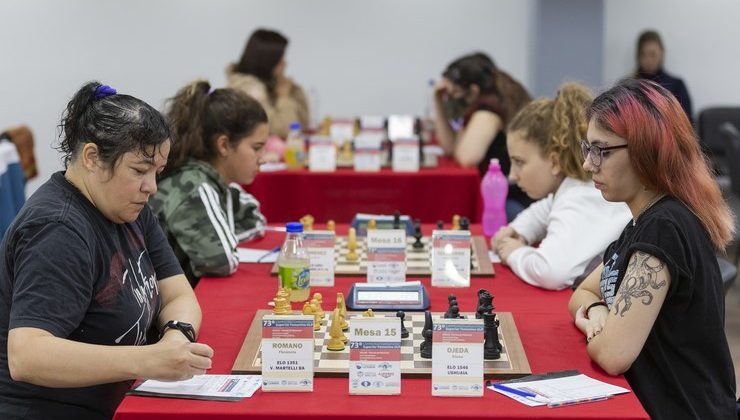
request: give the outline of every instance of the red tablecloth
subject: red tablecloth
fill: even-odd
[[[348,378],[316,378],[314,393],[265,393],[258,391],[253,397],[236,403],[127,396],[114,417],[119,420],[168,419],[217,419],[260,418],[301,420],[312,419],[323,420],[331,418],[382,419],[442,418],[471,419],[489,418],[514,419],[648,419],[634,393],[619,395],[607,401],[559,408],[528,407],[487,389],[483,398],[453,398],[431,397],[431,379],[403,379],[401,396],[348,396]],[[432,310],[442,312],[447,309],[447,294],[455,293],[463,311],[474,311],[477,302],[476,289],[485,288],[495,295],[494,303],[497,311],[512,312],[532,371],[538,373],[571,369],[577,369],[591,377],[616,385],[629,388],[623,377],[610,377],[590,361],[586,353],[583,335],[574,327],[566,308],[571,291],[554,292],[542,290],[525,284],[504,266],[496,264],[496,278],[472,278],[470,289],[431,288],[429,279],[422,279],[432,296]],[[203,320],[199,340],[212,346],[215,351],[211,373],[220,374],[229,373],[257,309],[266,309],[277,288],[277,280],[269,274],[271,264],[240,264],[238,272],[232,277],[203,279],[195,290],[203,310]],[[313,288],[327,297],[341,290],[346,295],[356,278],[337,278],[334,288]],[[269,249],[282,241],[283,234],[269,233],[266,238],[250,243],[250,247]]]
[[[414,218],[419,218],[425,223],[434,223],[440,219],[449,224],[454,214],[469,217],[473,223],[481,220],[482,200],[480,196],[480,178],[476,168],[463,168],[448,159],[441,158],[437,168],[423,168],[417,173],[401,173],[383,169],[379,172],[358,172],[348,168],[339,169],[335,172],[311,172],[307,170],[280,171],[260,173],[252,184],[244,187],[260,201],[262,211],[270,223],[283,223],[297,220],[305,214],[312,214],[317,222],[325,223],[330,218],[339,223],[349,223],[356,213],[390,214],[397,210]]]

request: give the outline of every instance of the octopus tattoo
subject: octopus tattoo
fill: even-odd
[[[658,275],[665,268],[665,264],[659,260],[646,253],[637,251],[630,260],[622,283],[618,291],[618,295],[615,304],[615,310],[622,318],[631,307],[634,299],[640,299],[644,305],[648,305],[652,302],[653,298],[652,290],[656,290],[668,284],[665,278],[659,282]]]

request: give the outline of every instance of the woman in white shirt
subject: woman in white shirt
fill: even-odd
[[[529,104],[516,115],[508,126],[507,147],[512,163],[509,176],[530,198],[539,200],[521,213],[507,226],[498,231],[491,240],[492,247],[506,264],[525,282],[546,289],[557,290],[572,286],[588,274],[592,260],[601,255],[607,246],[616,239],[630,218],[629,208],[621,203],[610,203],[604,200],[583,168],[579,141],[586,136],[587,125],[583,111],[593,99],[587,88],[576,83],[565,83],[554,99],[539,99]]]

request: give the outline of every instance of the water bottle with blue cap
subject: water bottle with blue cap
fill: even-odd
[[[289,288],[291,292],[290,302],[302,302],[308,300],[310,293],[310,261],[306,250],[303,244],[303,227],[302,223],[294,222],[286,224],[286,238],[277,261],[278,265],[278,269],[279,287]]]

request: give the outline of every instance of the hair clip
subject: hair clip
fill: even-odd
[[[117,93],[116,89],[113,88],[107,85],[99,85],[95,90],[95,99],[100,99],[111,95],[115,95]]]

